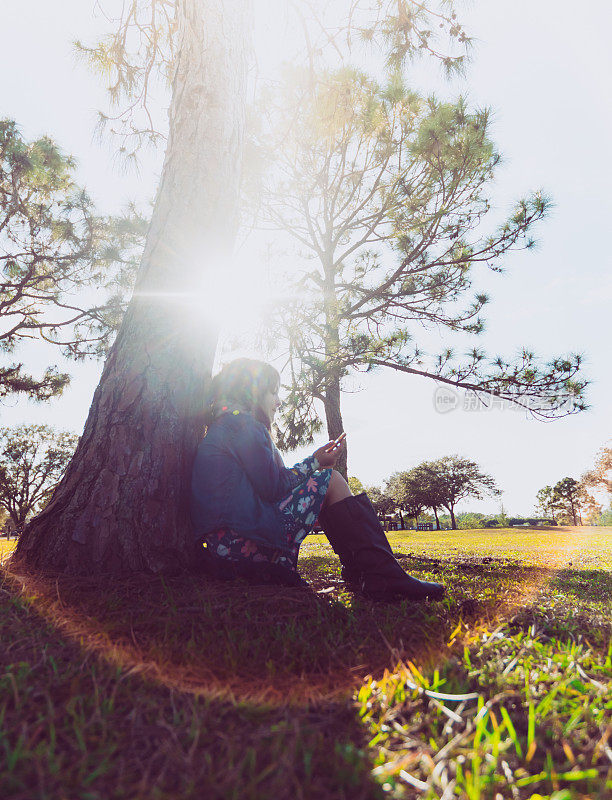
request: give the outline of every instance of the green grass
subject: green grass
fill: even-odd
[[[392,533],[389,539],[404,568],[419,577],[445,580],[448,597],[437,603],[386,605],[362,601],[343,590],[338,563],[323,537],[308,537],[301,552],[301,570],[311,584],[313,592],[217,582],[194,576],[168,578],[136,577],[111,586],[107,581],[4,577],[0,595],[0,797],[8,799],[204,798],[442,798],[604,798],[612,796],[612,529],[567,529]]]

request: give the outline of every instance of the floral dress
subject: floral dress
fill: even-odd
[[[230,528],[222,528],[208,535],[205,540],[208,548],[217,556],[234,562],[245,561],[256,563],[268,562],[296,571],[299,549],[302,541],[312,530],[319,514],[329,485],[332,469],[321,469],[315,457],[311,456],[293,466],[290,471],[295,474],[295,485],[290,494],[278,503],[278,508],[282,512],[287,541],[291,548],[290,553],[282,552],[274,548],[259,544],[250,539],[240,536]]]

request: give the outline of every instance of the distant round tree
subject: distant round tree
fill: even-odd
[[[600,513],[601,509],[582,484],[572,477],[566,477],[555,484],[553,489],[554,499],[556,505],[563,520],[575,526],[583,524],[582,513],[592,514],[596,512]]]
[[[541,513],[544,517],[548,517],[554,522],[556,522],[556,517],[560,510],[559,505],[559,500],[552,486],[547,485],[538,491],[536,495],[536,503],[535,508],[537,513]]]
[[[58,431],[47,425],[22,425],[11,428],[0,428],[0,507],[6,511],[15,527],[20,530],[30,516],[37,512],[44,506],[62,475],[76,448],[79,437],[73,433]]]
[[[458,502],[469,497],[479,499],[488,494],[495,495],[501,494],[493,478],[483,473],[477,463],[468,459],[453,455],[429,462],[424,462],[410,471],[411,478],[420,489],[424,506],[431,508],[435,514],[438,530],[440,527],[438,513],[439,508],[446,508],[449,512],[452,530],[458,528],[455,514],[455,507]]]

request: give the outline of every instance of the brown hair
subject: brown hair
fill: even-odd
[[[260,402],[266,392],[274,392],[280,387],[280,375],[274,367],[263,361],[245,358],[239,358],[225,365],[212,379],[206,400],[206,409],[204,423],[207,427],[222,411],[223,406],[227,405],[229,410],[232,404],[240,410],[252,413],[255,418],[270,429],[270,422],[260,408]]]

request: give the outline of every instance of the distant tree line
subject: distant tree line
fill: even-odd
[[[448,527],[455,529],[496,528],[544,524],[561,525],[612,525],[612,447],[604,446],[598,453],[594,466],[578,479],[568,476],[561,479],[553,486],[544,486],[537,494],[534,516],[507,516],[503,508],[500,514],[490,515],[474,512],[455,513],[457,503],[470,498],[481,499],[485,496],[496,496],[501,494],[493,478],[483,473],[477,463],[455,455],[424,462],[406,471],[395,472],[381,487],[366,487],[355,477],[349,477],[349,485],[354,493],[366,490],[381,518],[396,517],[402,528],[416,526],[418,521],[433,521],[437,530]]]
[[[419,522],[433,522],[438,530],[448,527],[455,529],[500,528],[544,523],[580,525],[585,524],[612,525],[612,447],[605,447],[600,450],[593,468],[584,474],[580,481],[567,476],[552,486],[545,486],[538,492],[535,517],[508,517],[503,510],[497,516],[474,512],[456,513],[456,504],[469,498],[480,499],[486,496],[499,496],[501,492],[492,477],[484,473],[477,463],[469,459],[455,455],[424,462],[408,470],[393,473],[382,487],[365,487],[357,477],[349,477],[350,489],[356,494],[366,490],[380,518],[395,517],[403,529]],[[63,473],[78,443],[77,435],[44,425],[22,425],[9,428],[0,428],[0,531],[19,533],[28,519],[44,507]],[[608,499],[609,507],[604,511],[593,495]]]

